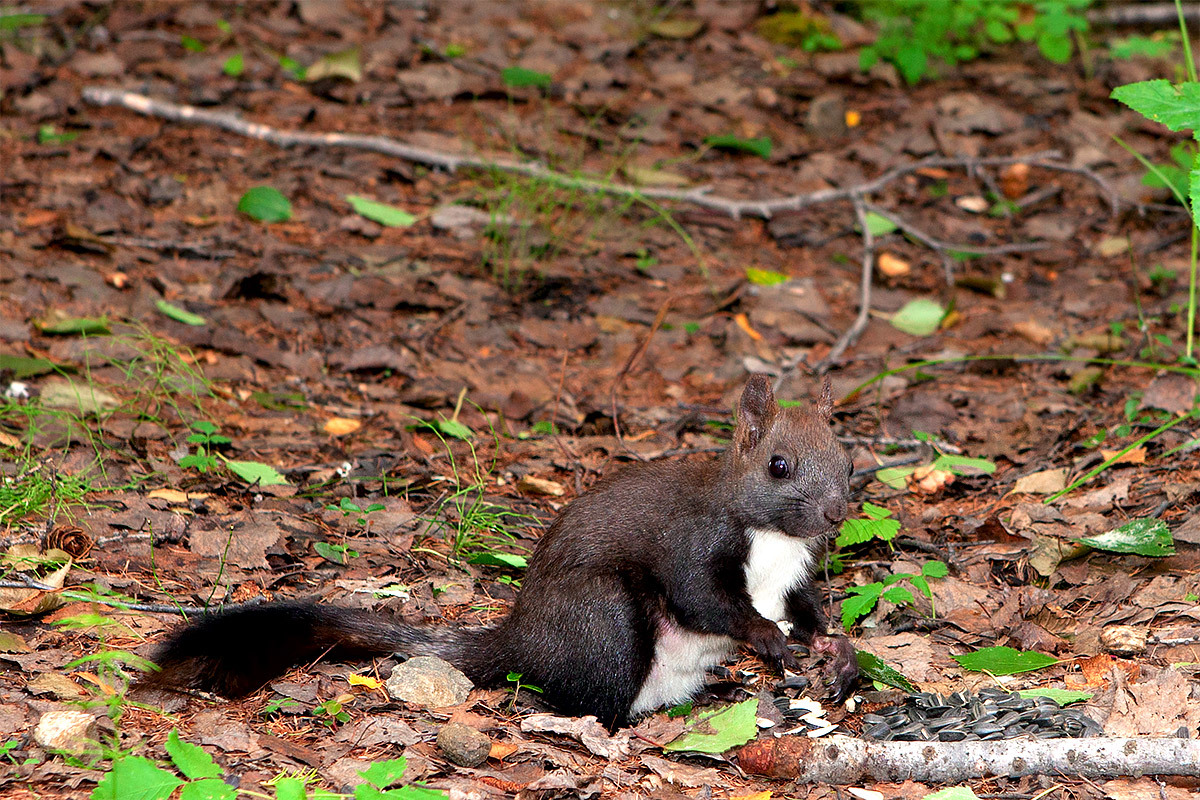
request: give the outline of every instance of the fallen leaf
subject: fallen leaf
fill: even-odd
[[[333,436],[341,436],[356,432],[362,428],[362,424],[361,420],[341,417],[332,417],[325,422],[322,428],[324,432]]]
[[[520,477],[516,485],[517,490],[525,493],[556,497],[564,496],[566,490],[563,485],[555,481],[530,475]]]
[[[1145,447],[1143,446],[1127,451],[1112,463],[1143,464],[1146,462],[1147,455]],[[1108,450],[1102,449],[1100,452],[1105,461],[1114,458],[1121,450]]]
[[[1015,200],[1028,193],[1029,183],[1030,165],[1023,163],[1015,163],[1002,170],[1000,178],[1000,184],[1001,190],[1005,197],[1011,200]]]
[[[518,745],[507,742],[493,742],[489,754],[489,758],[495,759],[501,761],[519,750]]]
[[[737,325],[740,328],[755,341],[762,341],[762,334],[755,330],[751,325],[745,313],[738,313],[734,318]]]
[[[1052,494],[1066,487],[1067,468],[1063,467],[1045,470],[1026,475],[1018,478],[1012,491],[1016,493],[1045,494]]]
[[[382,682],[371,676],[352,673],[348,677],[348,683],[352,686],[363,686],[373,690],[377,690],[384,686]]]
[[[906,261],[887,252],[883,252],[877,257],[876,264],[881,274],[887,277],[897,277],[909,274],[911,271],[911,265]]]

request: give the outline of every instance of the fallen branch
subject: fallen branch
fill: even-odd
[[[895,782],[910,780],[925,783],[951,784],[993,775],[1009,776],[1048,775],[1101,779],[1125,776],[1162,775],[1200,776],[1200,741],[1191,739],[1153,738],[1018,739],[968,742],[875,742],[842,736],[817,739],[790,737],[753,742],[739,750],[737,762],[748,773],[798,780],[805,783],[860,784],[869,780]]]

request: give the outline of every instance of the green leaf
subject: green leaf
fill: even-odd
[[[249,190],[243,195],[238,204],[237,209],[248,216],[259,221],[268,223],[286,221],[292,218],[292,210],[291,203],[275,188],[268,186],[258,186]]]
[[[869,211],[865,214],[867,230],[875,237],[877,237],[891,233],[897,230],[897,225],[885,217],[875,212]]]
[[[362,80],[362,70],[360,50],[358,45],[335,52],[324,55],[305,70],[305,78],[306,82],[312,82],[325,78],[343,78],[356,83]]]
[[[766,286],[773,286],[787,282],[791,278],[786,274],[773,271],[755,268],[746,268],[745,272],[748,280],[754,284]]]
[[[925,563],[922,568],[922,575],[932,578],[942,578],[947,576],[949,572],[948,567],[945,563],[937,560],[932,560]]]
[[[856,657],[860,670],[868,677],[873,680],[911,693],[917,691],[917,687],[901,673],[873,654],[860,650],[856,650]]]
[[[528,560],[526,556],[494,551],[489,551],[476,554],[467,559],[469,563],[478,565],[522,569],[528,567]]]
[[[1190,212],[1193,220],[1193,224],[1197,224],[1197,214],[1200,213],[1200,152],[1198,152],[1192,162],[1189,175],[1188,188],[1188,192]]]
[[[206,318],[188,311],[159,298],[155,305],[158,311],[171,319],[181,323],[193,326],[203,326],[207,324]]]
[[[1164,39],[1157,39],[1134,35],[1123,39],[1115,39],[1107,43],[1112,57],[1119,59],[1129,59],[1137,57],[1157,58],[1169,55],[1176,45],[1176,41],[1171,41]]]
[[[358,774],[366,780],[380,789],[385,789],[401,780],[405,772],[407,764],[406,758],[402,757],[396,759],[374,762],[365,770],[359,771]]]
[[[1010,42],[1014,39],[1014,34],[1011,28],[1001,20],[995,19],[989,19],[985,25],[985,32],[990,39],[994,42],[1002,44]]]
[[[883,520],[891,517],[893,513],[890,509],[867,502],[864,502],[862,508],[863,513],[872,520]]]
[[[910,589],[900,586],[893,586],[882,593],[882,599],[883,599],[898,605],[909,605],[916,601]]]
[[[17,380],[53,372],[55,368],[55,364],[47,359],[35,358],[5,354],[0,354],[0,370],[11,370],[13,378]]]
[[[1018,690],[1018,694],[1025,698],[1042,697],[1047,697],[1055,701],[1060,707],[1089,700],[1093,697],[1093,693],[1084,691],[1049,688],[1033,688],[1029,689]]]
[[[240,461],[226,460],[225,464],[236,476],[248,483],[261,486],[278,485],[288,485],[287,479],[272,467],[263,463],[252,461]]]
[[[843,523],[836,541],[837,547],[845,547],[876,539],[883,541],[890,541],[896,536],[900,528],[900,523],[895,520],[849,519]]]
[[[279,67],[297,81],[304,81],[306,77],[306,69],[301,63],[290,57],[285,55],[280,55],[278,58]]]
[[[13,31],[23,27],[29,27],[42,24],[47,17],[42,14],[20,13],[6,14],[0,16],[0,31]]]
[[[323,541],[318,541],[313,544],[314,551],[323,558],[332,563],[340,565],[346,565],[348,558],[348,553],[344,547],[336,546]]]
[[[1175,85],[1166,80],[1157,79],[1115,87],[1110,96],[1147,118],[1162,124],[1173,131],[1194,130],[1200,125],[1200,83],[1190,81]]]
[[[926,51],[922,44],[915,42],[910,42],[900,47],[895,56],[895,64],[908,85],[915,85],[924,75],[927,69],[928,59]]]
[[[942,454],[933,462],[933,467],[958,475],[979,474],[991,474],[995,472],[996,464],[986,459],[964,456],[953,454]]]
[[[226,59],[223,64],[222,69],[225,75],[232,77],[239,77],[244,70],[244,55],[241,51],[235,53]]]
[[[183,47],[190,52],[201,53],[206,49],[204,43],[193,37],[185,34],[181,36],[180,42]]]
[[[299,778],[293,777],[279,777],[274,782],[275,793],[277,800],[308,800],[307,795],[305,782]]]
[[[1057,659],[1041,653],[1029,651],[1019,651],[1009,647],[1000,646],[985,648],[968,654],[951,656],[966,670],[979,672],[988,672],[995,675],[1009,675],[1036,670],[1059,663]]]
[[[663,747],[666,752],[693,752],[719,754],[752,740],[757,735],[757,719],[758,698],[752,698],[745,701],[713,710],[706,710],[693,717],[682,735]]]
[[[980,800],[969,786],[960,786],[958,787],[951,787],[936,791],[923,797],[922,800]]]
[[[883,583],[873,583],[862,586],[851,586],[846,588],[850,596],[842,601],[841,615],[843,627],[848,630],[858,619],[869,614],[876,604],[884,589]]]
[[[182,782],[180,778],[162,769],[146,758],[138,756],[123,756],[113,762],[112,769],[103,776],[91,794],[91,800],[166,800]]]
[[[444,435],[466,441],[470,441],[474,435],[472,430],[464,424],[456,420],[436,420],[429,423],[430,427],[435,429]]]
[[[1046,59],[1057,64],[1064,64],[1070,61],[1073,50],[1072,40],[1069,35],[1059,34],[1043,31],[1037,36],[1037,46],[1039,50]]]
[[[927,298],[918,298],[909,302],[893,315],[890,321],[893,327],[914,336],[928,336],[936,331],[946,313],[945,309],[938,303]]]
[[[894,489],[904,489],[907,484],[907,477],[915,471],[916,466],[899,466],[884,468],[876,471],[874,477],[882,483]]]
[[[406,211],[387,204],[379,203],[357,195],[346,195],[346,199],[357,213],[368,219],[388,227],[407,227],[413,225],[416,221],[416,217]]]
[[[110,335],[110,329],[107,317],[87,317],[55,319],[44,324],[35,322],[41,332],[46,334],[67,335]]]
[[[505,85],[514,88],[536,87],[543,88],[549,88],[552,84],[552,75],[517,66],[502,69],[501,78]]]
[[[178,800],[236,800],[238,791],[217,777],[210,777],[187,783],[183,786]]]
[[[177,729],[172,728],[168,736],[165,748],[176,768],[186,777],[192,779],[221,777],[222,769],[217,765],[209,754],[197,745],[182,741],[179,737]]]
[[[1127,553],[1150,557],[1163,557],[1175,554],[1172,536],[1166,524],[1157,519],[1135,519],[1098,536],[1081,538],[1076,541],[1097,549],[1112,552]]]
[[[715,148],[749,153],[757,155],[764,159],[769,159],[772,151],[772,142],[770,138],[765,136],[752,139],[744,138],[729,134],[724,135],[710,136],[704,139],[705,144]]]
[[[669,17],[651,23],[648,27],[649,32],[666,39],[690,39],[696,36],[703,29],[704,23],[702,19],[677,17]]]

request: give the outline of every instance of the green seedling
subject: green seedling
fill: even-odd
[[[303,708],[303,704],[290,698],[284,697],[277,697],[270,700],[259,713],[263,716],[272,716],[286,709],[291,709],[298,710]]]
[[[930,469],[948,472],[958,476],[995,473],[996,465],[989,460],[941,452],[938,448],[935,440],[926,433],[914,430],[914,437],[929,444],[937,454],[935,459],[930,464],[923,467],[916,465],[908,465],[877,470],[875,478],[891,488],[900,489],[905,488],[908,477],[918,469]]]
[[[343,708],[343,704],[334,699],[329,699],[318,705],[312,711],[313,715],[321,724],[331,728],[335,727],[340,724],[344,724],[350,721],[350,716]]]
[[[365,528],[369,533],[369,515],[377,511],[384,510],[385,506],[380,503],[369,504],[366,508],[362,508],[349,498],[342,497],[337,504],[328,504],[325,509],[333,511],[340,511],[344,517],[352,517],[357,515],[356,524]]]
[[[509,703],[510,712],[517,700],[521,689],[525,689],[539,694],[543,693],[543,689],[534,685],[522,683],[523,674],[518,672],[509,672],[505,678],[512,686],[512,696]]]
[[[192,424],[193,433],[186,438],[187,443],[196,444],[196,452],[180,459],[178,463],[181,468],[194,468],[203,474],[220,467],[222,463],[214,452],[214,448],[230,444],[233,440],[228,437],[217,433],[219,429],[216,425],[206,420],[200,420]]]
[[[315,552],[323,558],[333,563],[341,565],[346,565],[350,559],[358,557],[360,553],[344,544],[332,544],[327,542],[319,541],[313,544]]]
[[[848,631],[857,620],[871,613],[881,599],[899,606],[907,606],[915,604],[915,597],[908,587],[897,585],[903,582],[909,583],[929,599],[931,606],[931,618],[936,618],[936,610],[932,593],[928,580],[945,577],[948,573],[948,567],[941,561],[930,561],[923,564],[921,574],[903,573],[891,575],[883,581],[860,586],[848,586],[847,590],[851,596],[843,601],[841,615],[843,627]]]

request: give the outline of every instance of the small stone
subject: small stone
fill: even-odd
[[[826,93],[813,98],[809,105],[806,117],[806,126],[810,132],[823,138],[834,138],[842,135],[846,132],[845,111],[845,105],[843,97],[837,93]]]
[[[459,705],[465,702],[473,686],[472,682],[460,671],[447,662],[437,657],[422,656],[410,659],[394,667],[386,685],[389,696],[394,700],[401,701],[428,708],[438,708]]]
[[[459,723],[451,723],[442,727],[437,736],[437,746],[451,762],[464,767],[477,767],[485,762],[491,750],[491,742],[488,736],[470,726]]]
[[[1102,645],[1107,652],[1120,657],[1129,657],[1146,652],[1148,633],[1147,629],[1133,626],[1121,625],[1111,625],[1105,627],[1101,632],[1100,640]]]
[[[63,751],[74,753],[82,753],[94,745],[94,730],[95,718],[90,714],[74,709],[56,709],[45,712],[39,720],[33,732],[33,739],[40,746],[48,750]]]

